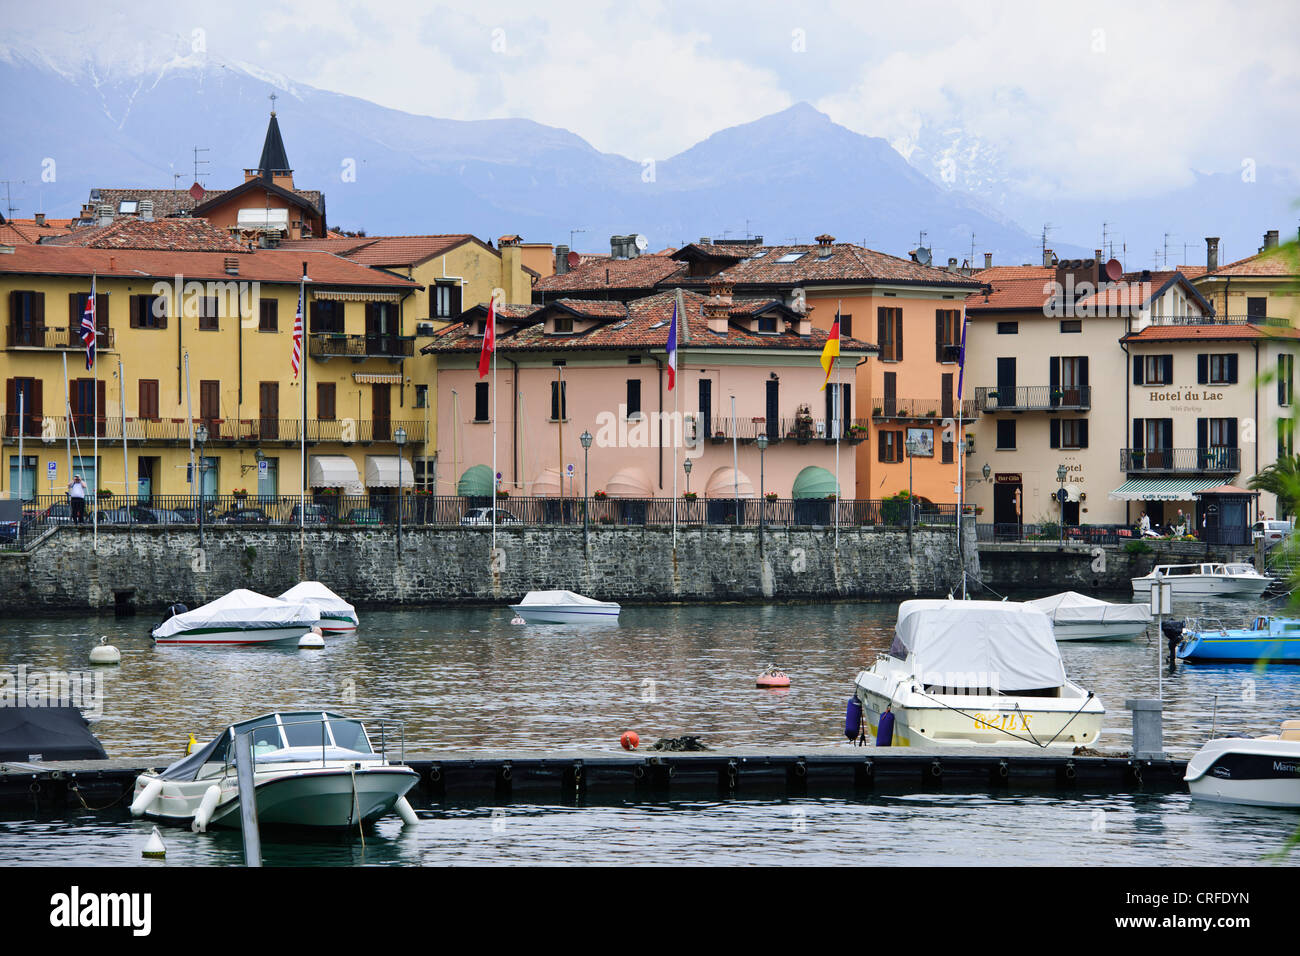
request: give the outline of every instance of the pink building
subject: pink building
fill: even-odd
[[[476,370],[487,315],[485,304],[469,310],[422,351],[437,357],[439,460],[437,494],[490,495],[494,407],[496,422],[496,460],[502,488],[514,496],[583,496],[584,452],[579,436],[590,433],[587,492],[616,498],[670,498],[674,490],[712,499],[755,498],[762,491],[784,498],[824,498],[838,487],[850,498],[855,486],[855,444],[864,438],[867,426],[853,400],[854,368],[876,351],[874,345],[842,338],[837,370],[825,392],[820,358],[828,333],[813,328],[808,317],[773,299],[734,299],[722,284],[710,295],[668,291],[629,302],[561,299],[542,305],[502,305],[497,312],[496,388]],[[676,387],[670,390],[666,346],[677,294],[684,312],[679,318]],[[831,401],[837,385],[843,398],[838,461]],[[760,434],[769,441],[760,468]]]

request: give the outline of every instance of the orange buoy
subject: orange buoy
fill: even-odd
[[[639,737],[637,733],[633,731],[627,731],[621,735],[620,741],[624,750],[632,750],[637,748],[639,744]]]
[[[775,667],[770,667],[756,678],[756,687],[768,689],[777,688],[789,688],[791,683],[789,677],[782,671]]]

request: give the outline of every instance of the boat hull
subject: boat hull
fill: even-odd
[[[328,617],[323,611],[318,625],[324,634],[344,634],[355,633],[358,628],[358,623],[350,619],[340,617],[336,618]]]
[[[616,606],[607,608],[601,607],[525,606],[516,604],[510,608],[528,623],[561,624],[616,623],[621,610]]]
[[[279,642],[295,641],[310,631],[316,622],[280,627],[248,629],[228,628],[207,628],[186,632],[180,632],[165,638],[154,638],[155,644],[161,646],[222,645],[244,645],[271,644]]]
[[[1300,741],[1259,738],[1220,738],[1210,741],[1189,761],[1186,780],[1193,798],[1209,801],[1271,807],[1300,809]]]
[[[1270,584],[1270,578],[1241,575],[1186,575],[1164,577],[1163,582],[1171,585],[1171,597],[1208,596],[1259,597]],[[1148,596],[1155,579],[1145,578],[1131,579],[1133,595],[1141,597]]]
[[[1116,640],[1130,640],[1146,632],[1148,624],[1141,622],[1122,622],[1117,624],[1097,623],[1056,623],[1053,628],[1056,641],[1066,641],[1089,640],[1093,641]]]
[[[1177,649],[1177,658],[1192,663],[1253,663],[1260,662],[1300,664],[1300,634],[1290,637],[1249,632],[1235,632],[1230,630],[1225,632],[1211,631],[1196,632]]]

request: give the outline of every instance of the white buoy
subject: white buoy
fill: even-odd
[[[510,623],[513,625],[523,625],[527,623],[523,617],[519,616],[515,616]]]
[[[205,791],[191,825],[193,832],[205,832],[210,821],[214,810],[220,799],[221,792],[219,785],[213,784]]]
[[[121,654],[118,648],[107,643],[107,636],[101,636],[100,643],[91,650],[89,657],[91,664],[115,665],[120,664]]]
[[[298,643],[298,649],[323,649],[325,646],[324,638],[318,633],[308,633],[301,637]]]
[[[154,802],[163,788],[163,781],[159,778],[154,778],[148,782],[144,788],[131,804],[130,809],[131,814],[136,817],[141,817]]]
[[[153,858],[165,858],[166,853],[166,849],[157,826],[155,826],[142,852],[142,856]]]
[[[418,824],[418,817],[406,798],[403,796],[397,799],[394,806],[402,820],[404,825],[413,827]]]

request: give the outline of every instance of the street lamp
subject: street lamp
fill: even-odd
[[[402,554],[402,513],[404,500],[402,481],[403,463],[402,450],[406,442],[407,434],[404,428],[400,426],[394,431],[394,440],[398,450],[398,464],[397,509],[397,558],[400,563]]]
[[[759,499],[760,527],[760,555],[763,551],[765,518],[764,471],[764,460],[766,448],[769,444],[769,440],[765,432],[760,432],[755,440],[760,452],[760,495]]]
[[[981,470],[983,477],[986,482],[990,479],[991,471],[990,465],[986,462],[983,466]]]
[[[584,451],[584,491],[583,516],[584,548],[588,546],[589,525],[588,520],[588,504],[589,500],[588,489],[588,479],[589,471],[588,467],[589,455],[589,450],[593,441],[593,437],[588,430],[584,430],[579,439]]]
[[[1067,467],[1063,464],[1059,464],[1057,470],[1057,477],[1061,487],[1057,494],[1059,505],[1060,518],[1059,522],[1060,526],[1060,535],[1059,539],[1063,544],[1064,522],[1063,511],[1066,494],[1063,487],[1067,474]]]
[[[693,466],[693,461],[690,457],[686,457],[683,462],[683,466],[686,478],[686,494],[689,499],[690,491],[689,483],[691,471]]]
[[[199,543],[200,551],[204,546],[203,512],[204,508],[204,487],[203,477],[205,469],[205,456],[204,449],[209,436],[209,432],[206,424],[200,423],[195,431],[195,438],[199,445],[198,475],[197,476],[199,489],[198,508]]]

